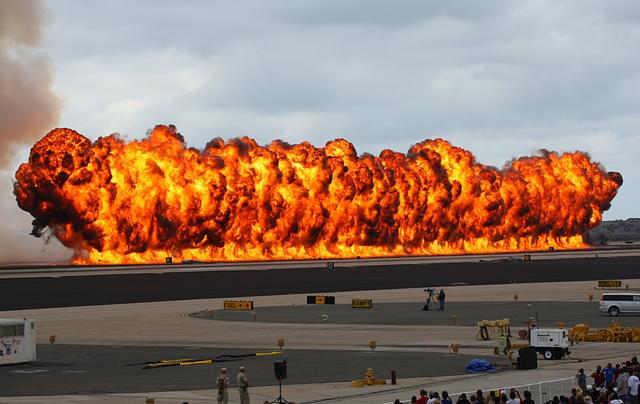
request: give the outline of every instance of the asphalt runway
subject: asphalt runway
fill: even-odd
[[[621,315],[615,318],[599,311],[597,302],[453,302],[445,304],[445,311],[421,311],[425,302],[405,303],[374,303],[372,309],[354,309],[349,305],[309,305],[258,307],[254,309],[256,321],[270,323],[323,323],[321,315],[328,315],[328,322],[334,324],[414,325],[453,325],[453,314],[457,325],[468,326],[476,326],[479,320],[509,319],[513,329],[525,328],[525,321],[531,317],[535,318],[537,312],[541,327],[556,327],[556,321],[562,321],[566,327],[571,327],[577,323],[583,323],[593,327],[606,328],[613,319],[628,327],[640,327],[640,315]],[[253,321],[250,312],[215,310],[195,313],[191,317],[201,319],[235,321]]]
[[[232,270],[172,272],[73,276],[60,277],[56,275],[35,277],[3,278],[0,284],[0,310],[10,310],[160,301],[290,294],[313,294],[345,291],[390,289],[424,287],[444,287],[450,285],[473,284],[495,284],[574,281],[609,279],[637,279],[640,266],[640,256],[549,259],[526,261],[505,260],[501,259],[487,262],[464,262],[392,264],[352,267],[339,267],[333,270],[313,268],[298,268],[236,271]]]
[[[286,395],[286,384],[334,382],[362,379],[367,368],[372,367],[378,377],[389,379],[391,370],[396,370],[399,378],[464,374],[464,366],[475,356],[422,352],[386,352],[311,350],[285,350],[283,355],[245,358],[241,360],[210,365],[179,366],[155,369],[142,369],[142,365],[126,366],[128,364],[166,359],[189,358],[210,358],[222,354],[241,354],[255,351],[248,349],[119,346],[55,345],[37,345],[38,361],[32,363],[0,367],[1,396],[92,394],[163,391],[182,391],[214,388],[215,380],[221,367],[228,367],[232,386],[234,386],[238,366],[245,366],[251,386],[272,385],[277,384],[273,369],[273,361],[286,359],[288,376],[284,383],[283,391]],[[502,359],[485,357],[493,361]]]

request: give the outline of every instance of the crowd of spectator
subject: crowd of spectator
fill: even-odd
[[[484,395],[482,390],[477,390],[475,394],[468,395],[462,392],[454,404],[535,404],[530,391],[526,390],[522,394],[516,389],[510,389],[509,393],[504,390],[497,391],[490,391],[488,395]],[[413,396],[410,403],[425,404],[453,404],[453,401],[450,397],[447,391],[442,391],[441,395],[438,392],[429,392],[421,388],[419,397]],[[394,404],[400,404],[401,402],[398,398]]]
[[[587,384],[587,376],[582,368],[578,370],[576,376],[578,387],[573,389],[567,403],[572,404],[589,404],[593,403],[602,404],[638,404],[638,395],[640,383],[640,364],[635,356],[623,363],[614,365],[608,363],[604,368],[599,365],[591,375],[592,383]]]
[[[640,382],[640,364],[636,356],[623,363],[614,365],[610,363],[603,367],[599,365],[590,376],[592,382],[588,383],[588,377],[583,368],[578,370],[576,377],[578,386],[574,388],[566,395],[555,396],[544,404],[640,404],[638,397]],[[517,389],[513,388],[508,390],[491,391],[485,395],[482,390],[477,390],[475,394],[461,393],[455,402],[457,404],[535,404],[530,391],[526,390],[521,393]],[[437,392],[431,392],[421,389],[419,393],[419,397],[413,396],[409,402],[419,404],[454,404],[452,400],[447,391]],[[399,404],[403,402],[397,399],[394,404]]]

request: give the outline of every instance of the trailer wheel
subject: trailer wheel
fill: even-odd
[[[553,359],[553,352],[550,350],[545,350],[543,353],[543,355],[544,359],[549,360]]]

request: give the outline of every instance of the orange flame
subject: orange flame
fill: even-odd
[[[319,149],[306,142],[293,146],[277,140],[265,147],[246,137],[225,142],[218,138],[211,141],[203,151],[185,146],[184,139],[173,126],[156,126],[146,139],[126,143],[115,135],[100,138],[94,143],[71,129],[55,129],[33,146],[28,163],[22,164],[16,174],[15,192],[19,207],[33,215],[33,235],[40,236],[48,227],[63,244],[76,250],[75,262],[84,263],[162,262],[166,256],[207,261],[398,256],[586,247],[582,234],[598,224],[623,181],[620,173],[606,172],[582,152],[560,154],[544,151],[537,156],[517,158],[500,170],[477,163],[472,154],[441,139],[427,140],[411,147],[407,155],[386,149],[377,157],[366,154],[358,156],[353,145],[340,138]]]

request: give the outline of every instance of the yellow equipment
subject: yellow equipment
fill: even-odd
[[[372,368],[368,368],[365,375],[365,379],[357,380],[352,381],[351,386],[354,387],[361,387],[371,385],[382,385],[387,383],[384,379],[376,379],[374,372]]]
[[[623,327],[619,322],[612,322],[608,328],[601,328],[591,332],[588,325],[584,324],[578,324],[569,330],[568,335],[571,341],[578,343],[583,341],[588,342],[640,342],[640,328]]]
[[[494,339],[498,335],[510,335],[510,323],[509,319],[501,319],[499,320],[482,320],[477,323],[479,329],[478,333],[476,337],[477,340],[487,340]]]

